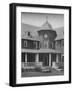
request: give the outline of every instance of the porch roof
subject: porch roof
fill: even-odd
[[[40,49],[36,50],[32,49],[34,50],[30,49],[21,49],[21,52],[30,53],[63,53],[63,52],[59,50],[49,49]]]
[[[40,37],[33,37],[23,36],[22,39],[30,40],[35,41],[40,41],[39,38]]]

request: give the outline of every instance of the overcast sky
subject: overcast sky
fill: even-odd
[[[53,29],[60,27],[63,27],[64,25],[64,15],[62,14],[50,14],[36,13],[30,13],[22,12],[21,17],[21,22],[25,24],[28,24],[40,27],[46,22],[46,15],[48,18],[48,22],[52,25]]]

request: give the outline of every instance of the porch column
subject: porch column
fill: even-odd
[[[59,59],[58,61],[58,54],[56,54],[56,61],[58,64]]]
[[[61,55],[61,63],[62,61],[62,53]]]
[[[40,62],[39,61],[39,54],[37,52],[35,59],[36,59],[36,63]]]
[[[64,56],[64,54],[61,54],[61,62],[64,62],[62,60]]]
[[[51,66],[51,54],[49,54],[49,66]]]
[[[25,53],[25,63],[27,63],[27,53]]]

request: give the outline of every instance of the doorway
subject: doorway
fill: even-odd
[[[39,53],[39,61],[42,62],[43,62],[43,66],[49,66],[49,54],[45,53],[41,53],[40,55]]]

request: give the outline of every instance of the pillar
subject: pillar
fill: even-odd
[[[59,61],[58,58],[59,60],[58,55],[59,54],[56,54],[56,60],[57,64]]]
[[[27,63],[27,53],[25,53],[25,63]]]
[[[40,62],[39,61],[39,54],[37,52],[35,59],[36,59],[36,63]]]
[[[61,54],[61,62],[63,62],[63,60],[62,60],[64,56],[64,54]]]
[[[51,66],[51,54],[49,54],[49,66]]]

